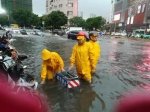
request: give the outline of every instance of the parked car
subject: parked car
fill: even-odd
[[[29,34],[27,35],[34,34],[34,31],[31,29],[26,29],[26,33]]]
[[[119,32],[115,32],[115,34],[113,35],[117,36],[121,36],[121,33]]]
[[[34,30],[34,33],[35,35],[44,36],[44,33],[40,30]]]
[[[105,35],[110,35],[110,32],[105,32]]]
[[[68,34],[70,31],[69,30],[65,30],[65,34]]]
[[[137,30],[133,30],[133,33],[134,37],[143,38],[143,36],[145,33],[145,29],[135,29]]]
[[[127,36],[127,33],[123,32],[122,31],[121,36]]]
[[[64,35],[64,31],[63,31],[60,29],[54,29],[53,32],[53,34],[56,34],[61,36]]]
[[[68,34],[68,39],[77,40],[77,36],[80,31],[74,30],[75,31],[70,31]],[[86,36],[86,41],[89,41],[89,33],[86,31],[82,31],[85,32]]]
[[[42,32],[47,33],[52,33],[52,31],[50,30],[45,30]]]
[[[22,35],[27,35],[27,33],[25,29],[21,29],[20,32]]]
[[[76,37],[79,32],[80,31],[74,30],[72,32],[71,30],[68,34],[68,39],[76,40]]]

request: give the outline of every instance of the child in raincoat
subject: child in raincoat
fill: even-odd
[[[49,79],[53,79],[53,77],[55,77],[56,73],[63,71],[64,71],[64,63],[62,59],[59,54],[55,52],[51,52],[46,49],[43,49],[42,52],[41,56],[43,61],[42,65],[41,74],[41,80],[42,78],[41,84],[44,84],[46,78]],[[54,73],[54,76],[53,75]]]
[[[94,55],[92,51],[91,50],[90,46],[86,41],[86,34],[82,31],[80,31],[77,36],[78,45],[77,43],[73,48],[72,53],[70,59],[70,68],[69,66],[68,71],[69,69],[70,71],[75,63],[76,67],[77,74],[79,77],[80,78],[81,78],[90,83],[91,83],[91,66],[95,67],[94,66],[94,57],[93,57]]]
[[[92,51],[94,55],[94,65],[94,69],[92,69],[93,67],[91,67],[91,71],[93,73],[94,73],[99,59],[100,57],[100,53],[101,51],[99,43],[97,42],[98,34],[96,33],[90,33],[89,35],[90,41],[88,42],[91,47],[92,47]]]

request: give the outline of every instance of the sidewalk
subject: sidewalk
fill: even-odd
[[[148,41],[150,41],[150,39],[146,39],[133,37],[120,36],[115,36],[109,35],[107,36],[111,38],[122,39],[135,40]]]

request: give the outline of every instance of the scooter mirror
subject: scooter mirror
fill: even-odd
[[[24,69],[28,67],[27,66],[23,66]]]

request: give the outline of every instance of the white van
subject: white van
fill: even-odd
[[[82,31],[83,30],[82,27],[72,27],[68,28],[68,30],[66,32],[67,35],[70,31],[76,30],[77,31]]]

